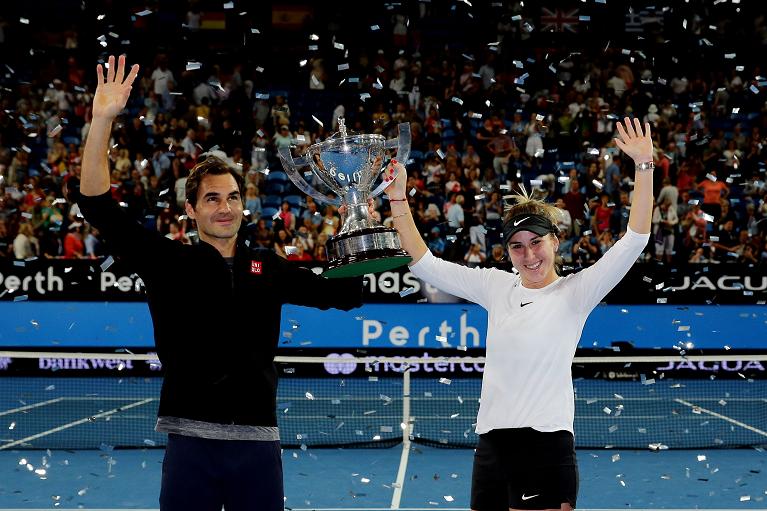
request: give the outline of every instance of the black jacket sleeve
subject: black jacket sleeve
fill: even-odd
[[[280,269],[281,279],[280,287],[284,303],[313,307],[325,310],[329,308],[334,308],[346,311],[362,306],[363,282],[363,277],[329,279],[316,274],[309,269],[295,265],[278,256],[272,252],[275,262]]]
[[[97,196],[85,196],[78,193],[76,197],[78,205],[85,219],[99,230],[106,243],[108,253],[128,260],[137,266],[138,271],[151,269],[151,261],[156,260],[158,255],[171,249],[174,242],[162,236],[159,232],[148,230],[131,218],[108,193]]]

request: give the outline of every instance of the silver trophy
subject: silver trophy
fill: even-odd
[[[384,136],[376,134],[348,134],[342,117],[339,121],[339,131],[326,140],[311,146],[303,156],[293,158],[290,148],[284,147],[279,148],[279,157],[288,176],[299,189],[319,202],[347,206],[346,216],[339,232],[328,240],[327,247],[329,265],[323,275],[330,277],[349,277],[384,271],[407,264],[412,258],[402,249],[397,231],[383,226],[370,217],[368,210],[368,199],[380,195],[389,182],[382,181],[374,190],[374,184],[390,158],[389,152],[396,148],[396,160],[405,163],[409,157],[411,140],[409,123],[398,124],[399,138],[387,140]],[[338,197],[332,198],[318,191],[312,185],[322,184]],[[303,167],[309,167],[308,172],[299,172]]]

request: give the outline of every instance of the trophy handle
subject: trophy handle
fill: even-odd
[[[280,147],[278,151],[278,155],[285,171],[293,183],[302,191],[306,194],[323,203],[332,204],[336,206],[341,204],[341,198],[332,199],[321,193],[316,190],[305,181],[298,169],[306,166],[309,164],[307,155],[294,159],[291,153],[290,148],[286,147]]]
[[[384,145],[384,149],[390,149],[397,148],[397,152],[396,159],[405,166],[410,154],[411,142],[410,123],[401,123],[398,126],[399,134],[398,138],[387,140]],[[383,181],[371,192],[370,197],[375,197],[381,194],[391,181]],[[391,177],[396,178],[398,170],[395,169],[395,174]]]

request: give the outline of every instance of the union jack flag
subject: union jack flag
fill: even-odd
[[[577,32],[577,26],[580,20],[578,15],[579,9],[574,9],[569,11],[565,11],[561,9],[556,9],[552,10],[542,7],[540,21],[542,31],[555,32]]]

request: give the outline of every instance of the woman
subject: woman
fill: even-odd
[[[464,261],[468,267],[472,268],[476,267],[485,262],[486,258],[485,254],[481,250],[481,246],[477,243],[473,243],[467,252],[464,257]]]
[[[34,230],[31,224],[27,222],[20,224],[18,233],[13,242],[13,251],[15,259],[24,260],[38,256],[39,251],[39,244],[37,239],[34,235]]]
[[[600,195],[599,203],[593,207],[592,228],[598,238],[603,232],[610,230],[610,222],[613,215],[614,205],[610,205],[610,195],[603,191]]]
[[[287,248],[285,248],[289,245],[290,239],[288,233],[285,229],[279,229],[276,234],[274,240],[273,249],[276,254],[281,257],[287,259]]]
[[[245,209],[249,211],[253,222],[257,222],[261,218],[262,212],[262,205],[258,188],[255,184],[251,183],[246,184],[245,205]]]
[[[278,218],[282,220],[284,228],[288,231],[289,234],[293,233],[295,229],[295,215],[292,213],[290,205],[287,201],[283,201],[281,205],[281,209]]]
[[[313,257],[315,261],[322,262],[327,262],[327,256],[326,247],[328,239],[328,235],[322,231],[317,237],[317,241],[315,244],[313,251]]]
[[[562,277],[557,274],[555,262],[559,241],[556,234],[556,207],[520,194],[503,222],[504,244],[518,275],[493,268],[473,269],[440,260],[429,253],[413,221],[407,202],[404,168],[398,165],[397,176],[386,190],[391,202],[392,216],[404,248],[413,259],[411,270],[418,277],[444,291],[477,303],[488,309],[487,356],[476,430],[480,437],[474,460],[471,504],[472,510],[527,509],[572,510],[576,505],[578,478],[573,439],[574,397],[571,376],[571,365],[582,329],[590,312],[623,277],[641,253],[649,238],[652,203],[652,144],[649,125],[645,125],[643,134],[639,121],[626,118],[624,124],[618,123],[617,145],[636,162],[635,188],[627,233],[596,264],[578,273]],[[386,179],[391,179],[394,171],[390,166]]]

